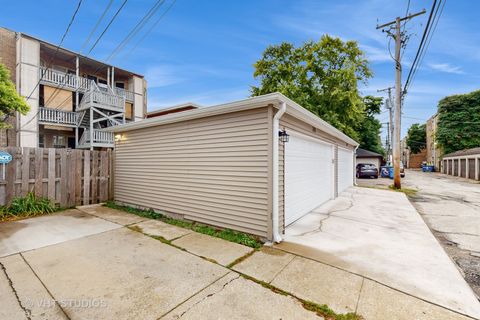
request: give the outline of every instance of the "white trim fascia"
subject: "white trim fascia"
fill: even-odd
[[[480,158],[480,154],[476,154],[476,155],[457,156],[451,157],[443,157],[441,161],[446,160],[450,160],[467,159],[471,159]]]
[[[186,107],[191,106],[195,107],[197,109],[204,108],[204,107],[198,104],[191,102],[185,102],[187,103],[183,103],[175,105],[168,107],[156,109],[151,111],[147,111],[146,115],[148,115],[163,112],[172,110],[179,109]]]
[[[211,116],[246,110],[252,109],[260,107],[264,107],[270,104],[277,108],[282,102],[286,103],[287,107],[286,113],[307,123],[347,143],[354,147],[360,145],[355,141],[317,116],[283,95],[277,92],[273,93],[249,98],[229,103],[199,109],[189,110],[177,113],[169,114],[159,117],[154,117],[137,122],[122,125],[109,128],[107,131],[116,132],[123,132],[155,126],[185,121]]]

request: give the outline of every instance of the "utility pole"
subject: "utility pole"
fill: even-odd
[[[395,39],[395,44],[395,110],[394,115],[395,119],[393,141],[393,155],[394,177],[394,188],[399,189],[401,188],[400,170],[400,157],[401,149],[400,151],[401,113],[402,94],[401,89],[401,74],[402,70],[401,61],[402,34],[401,27],[401,22],[408,20],[423,14],[427,11],[425,9],[420,12],[408,15],[402,18],[398,17],[393,21],[377,26],[377,30],[387,27],[392,28],[394,24],[395,33],[391,33],[388,29],[386,32]]]
[[[382,92],[387,91],[388,93],[388,98],[386,99],[385,106],[388,109],[389,113],[389,120],[387,135],[389,143],[388,144],[387,154],[387,158],[390,162],[391,161],[390,156],[394,157],[393,156],[392,150],[393,144],[393,139],[394,131],[393,133],[394,128],[393,121],[393,100],[391,94],[392,89],[396,88],[394,87],[387,87],[389,88],[381,89],[377,90],[377,92]]]

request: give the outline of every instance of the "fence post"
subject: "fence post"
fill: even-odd
[[[115,160],[115,153],[110,150],[110,148],[107,152],[108,156],[109,167],[108,178],[108,200],[114,200],[114,190],[115,176],[114,172]]]
[[[83,184],[83,189],[84,187],[83,194],[83,205],[87,205],[89,204],[90,192],[90,151],[85,149],[84,154],[84,163]]]
[[[67,196],[68,192],[67,187],[68,183],[67,158],[67,149],[61,149],[59,153],[60,153],[60,206],[64,208],[65,207],[67,206]]]
[[[52,148],[49,148],[48,151],[48,197],[51,201],[56,202],[56,170],[55,161],[56,163],[56,149]]]
[[[38,147],[35,151],[35,184],[34,188],[36,197],[43,197],[43,170],[44,166],[43,163],[44,149]]]
[[[92,158],[91,173],[91,193],[92,203],[96,203],[97,201],[97,197],[98,185],[97,181],[98,175],[98,155],[99,151],[91,151]]]
[[[10,204],[15,195],[15,186],[16,174],[17,158],[17,154],[18,148],[10,147],[11,148],[7,148],[7,152],[11,154],[12,156],[12,161],[6,165],[6,184],[7,182],[5,189],[6,190],[5,201],[6,204]]]
[[[83,165],[82,167],[83,159],[83,153],[85,153],[81,150],[74,150],[75,152],[75,169],[76,167],[75,176],[75,202],[74,200],[75,205],[81,205],[82,203],[82,179]]]
[[[28,194],[29,189],[30,167],[30,148],[26,147],[22,149],[22,168],[21,173],[22,177],[21,182],[21,196],[24,197]]]

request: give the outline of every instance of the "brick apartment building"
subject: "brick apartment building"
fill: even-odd
[[[107,127],[144,119],[146,114],[147,96],[147,85],[143,76],[87,57],[39,39],[22,33],[0,28],[0,60],[10,71],[12,80],[15,84],[18,92],[27,99],[30,109],[27,115],[19,115],[8,120],[14,128],[0,131],[0,146],[75,148],[93,149],[114,147],[114,133],[103,131]]]

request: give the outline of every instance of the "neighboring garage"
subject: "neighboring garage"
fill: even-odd
[[[116,134],[114,189],[114,197],[117,202],[169,213],[190,220],[246,232],[279,242],[285,227],[354,184],[354,151],[358,144],[343,133],[279,93],[274,93],[227,104],[176,113],[111,128]]]
[[[457,151],[443,156],[441,169],[443,173],[450,175],[462,177],[471,179],[480,180],[480,147],[474,148]]]
[[[356,164],[371,164],[375,165],[377,169],[380,169],[383,160],[383,156],[381,154],[360,148],[359,147],[356,151]]]

